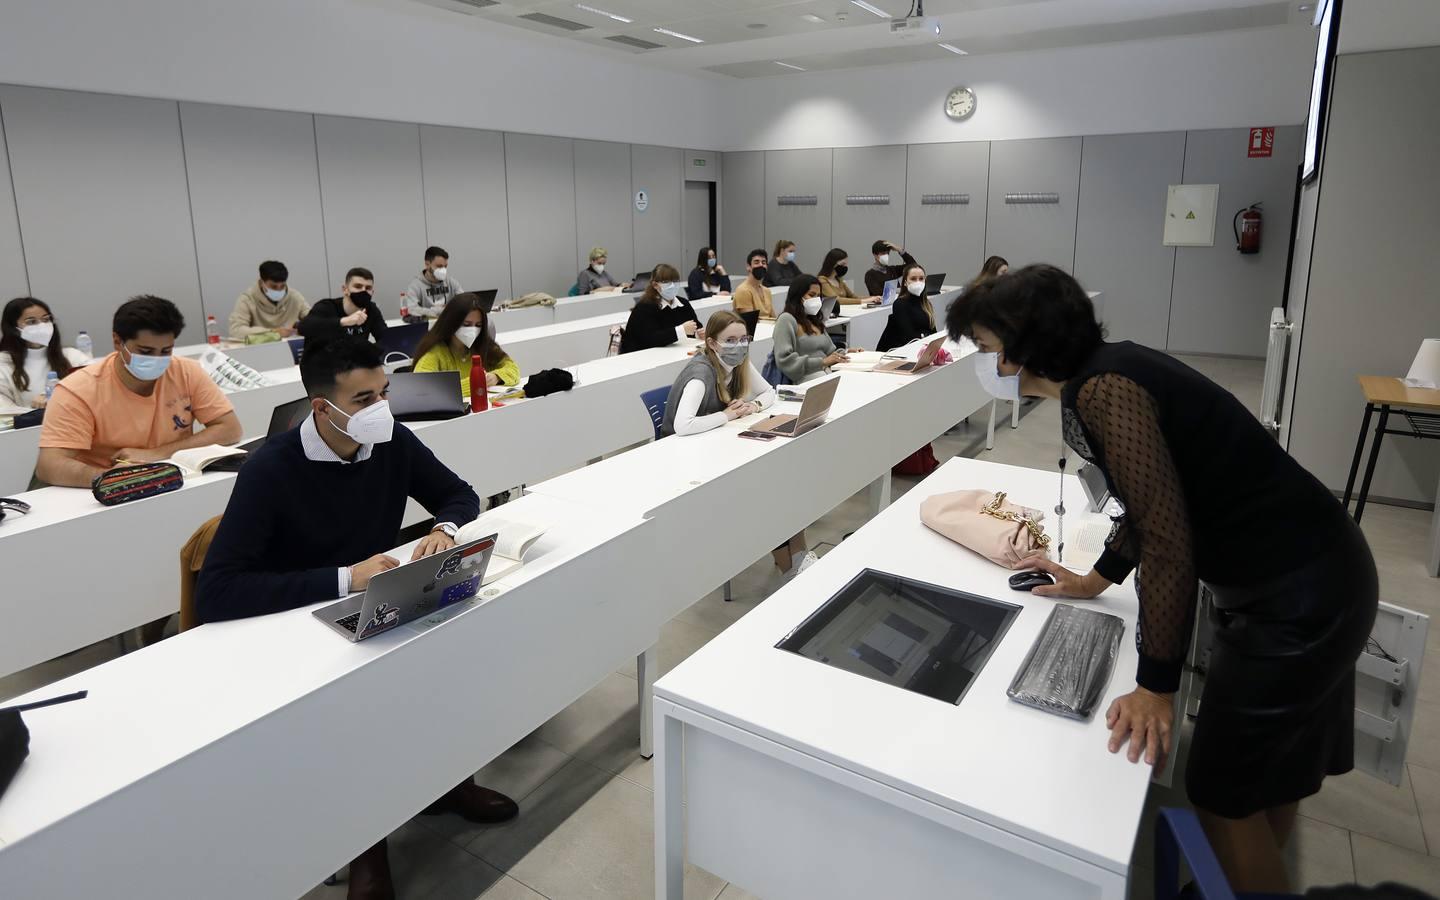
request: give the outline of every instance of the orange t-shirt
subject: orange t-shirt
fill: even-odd
[[[233,410],[233,406],[196,360],[175,356],[150,397],[135,394],[122,383],[115,368],[123,364],[118,353],[113,352],[100,361],[74,371],[58,384],[45,412],[39,447],[82,451],[77,457],[88,465],[107,468],[112,465],[115,452],[124,447],[151,448],[171,443],[191,433],[196,421],[205,426]]]

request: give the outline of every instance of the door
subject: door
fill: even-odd
[[[702,247],[715,247],[714,228],[714,182],[686,181],[685,186],[683,208],[683,255],[676,263],[683,279],[687,277]]]

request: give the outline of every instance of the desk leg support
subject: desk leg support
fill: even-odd
[[[995,431],[996,411],[999,400],[992,400],[988,417],[987,432],[985,448],[988,451],[994,449]]]
[[[891,473],[887,470],[881,477],[870,483],[868,490],[870,512],[872,517],[883,511],[891,504]]]
[[[1342,502],[1347,512],[1353,495],[1353,490],[1368,433],[1374,406],[1367,402],[1346,483]]]
[[[656,900],[683,900],[684,853],[683,786],[682,752],[683,726],[680,720],[665,715],[663,709],[653,737],[656,753],[653,775],[654,799]]]
[[[1360,491],[1356,504],[1354,519],[1357,524],[1361,522],[1383,438],[1387,427],[1390,410],[1389,405],[1381,405],[1380,410],[1380,415]]]
[[[1428,567],[1428,572],[1431,577],[1440,577],[1440,484],[1437,484],[1435,512],[1432,517],[1431,538],[1431,550]]]
[[[657,667],[657,645],[652,645],[636,657],[637,669],[638,697],[640,717],[640,753],[643,758],[650,759],[654,755],[653,702],[653,688]]]
[[[1017,430],[1019,422],[1020,403],[1017,401],[1010,401],[1011,419],[1010,427]]]

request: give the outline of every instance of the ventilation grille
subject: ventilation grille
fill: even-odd
[[[482,9],[500,5],[498,0],[454,0],[454,2],[473,7]]]
[[[635,48],[641,50],[662,49],[665,45],[634,37],[623,35],[614,35],[606,37],[606,40]]]
[[[846,205],[890,205],[890,199],[889,195],[846,195]]]
[[[530,13],[519,17],[519,18],[569,31],[589,30],[591,26],[577,22],[542,13]]]
[[[923,194],[921,200],[922,205],[969,205],[971,196],[967,193],[934,193],[932,194]]]
[[[777,197],[777,204],[781,206],[818,206],[818,197],[815,195],[781,195]]]

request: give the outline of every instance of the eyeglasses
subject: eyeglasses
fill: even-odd
[[[742,338],[742,339],[720,342],[720,346],[728,348],[739,347],[748,347],[751,343],[750,339],[746,338]]]

